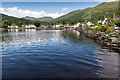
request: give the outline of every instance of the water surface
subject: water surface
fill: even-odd
[[[0,57],[2,57],[2,74],[3,78],[53,78],[117,78],[118,76],[118,58],[119,54],[100,45],[94,41],[88,38],[76,31],[72,31],[52,30],[36,30],[32,29],[20,30],[20,31],[16,29],[17,30],[9,30],[3,31],[0,34],[2,38],[2,54],[0,54]]]

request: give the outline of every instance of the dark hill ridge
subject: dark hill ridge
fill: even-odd
[[[32,23],[32,21],[27,19],[19,18],[11,16],[10,16],[3,14],[0,13],[0,16],[1,20],[8,20],[12,23],[18,23],[16,22],[20,21],[27,24],[28,23]]]
[[[26,19],[34,21],[43,21],[48,22],[54,19],[51,17],[45,17],[37,18],[26,16],[27,17],[23,17],[23,19]]]
[[[79,9],[71,12],[65,15],[59,17],[53,20],[54,21],[59,21],[63,19],[92,19],[101,18],[104,14],[108,12],[109,14],[107,15],[112,16],[118,9],[118,3],[120,3],[120,2],[116,1],[112,2],[105,2],[99,5],[92,8],[88,8],[81,10]]]

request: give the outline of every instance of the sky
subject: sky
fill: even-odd
[[[8,0],[13,2],[9,2],[6,0],[3,1],[3,0],[2,1],[2,8],[0,8],[0,13],[1,13],[11,16],[17,17],[19,18],[27,16],[38,18],[41,17],[49,16],[55,18],[59,17],[63,15],[65,15],[65,14],[78,9],[84,9],[89,7],[93,7],[98,5],[102,3],[103,2],[99,2],[104,0],[95,0],[92,2],[88,0],[86,0],[90,2],[85,2],[86,1],[84,0],[84,2],[81,1],[82,2],[76,2],[78,1],[74,2],[40,2],[41,1],[43,1],[43,0],[39,0],[39,3],[38,1],[37,3],[36,0],[33,1],[35,2],[31,2],[32,1],[34,0],[26,0],[28,1],[27,2],[23,2],[19,0],[16,0],[19,2],[15,2],[15,0]],[[45,1],[46,1],[48,0],[44,0]],[[23,0],[25,1],[27,1],[25,0]],[[56,0],[52,0],[54,1]]]
[[[0,0],[3,2],[107,2],[114,1],[116,0]]]

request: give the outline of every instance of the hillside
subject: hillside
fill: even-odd
[[[10,22],[15,24],[20,21],[24,24],[28,24],[33,22],[30,20],[25,19],[21,18],[17,18],[12,16],[10,16],[3,14],[0,13],[0,17],[1,15],[2,17],[1,16],[2,20],[6,20],[10,21]]]
[[[34,21],[42,21],[49,22],[54,19],[51,17],[45,17],[37,18],[26,16],[27,17],[23,17],[23,19],[26,19]]]
[[[99,5],[92,8],[88,8],[81,10],[76,10],[71,12],[67,14],[57,18],[52,21],[59,21],[65,19],[63,20],[76,19],[97,19],[105,17],[104,16],[105,13],[107,17],[108,16],[113,17],[114,13],[118,14],[118,3],[120,2],[115,1],[117,2],[109,2],[103,3]],[[107,13],[109,14],[106,14]]]

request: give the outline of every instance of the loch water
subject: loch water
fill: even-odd
[[[73,31],[53,30],[43,30],[27,29],[23,30],[13,29],[14,30],[11,29],[7,30],[0,30],[0,36],[2,40],[2,49],[1,47],[2,55],[0,52],[0,56],[2,59],[2,77],[5,78],[118,78],[118,58],[120,54],[109,49],[86,37],[82,34],[77,31]]]

